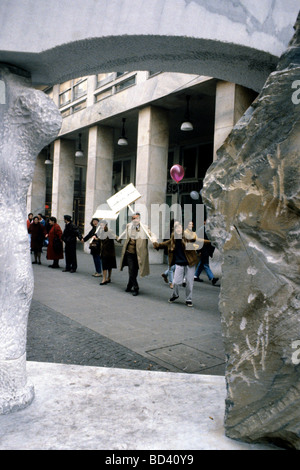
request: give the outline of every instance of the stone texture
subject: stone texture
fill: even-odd
[[[300,226],[300,172],[299,167],[300,121],[299,105],[293,97],[293,83],[300,77],[300,40],[298,15],[294,36],[287,50],[282,56],[275,71],[269,76],[259,96],[237,124],[218,153],[218,159],[210,168],[205,179],[203,195],[209,214],[207,229],[213,241],[224,255],[220,305],[227,363],[226,376],[227,391],[225,421],[226,436],[247,441],[271,441],[286,447],[300,449],[300,369],[295,343],[300,340],[300,246],[299,242]]]
[[[76,77],[117,70],[167,70],[173,72],[193,73],[216,77],[260,91],[269,73],[274,70],[279,57],[285,49],[292,34],[292,29],[298,9],[299,0],[278,1],[260,0],[258,8],[252,0],[164,0],[148,1],[146,9],[144,0],[73,0],[70,11],[70,0],[51,0],[51,5],[46,4],[37,8],[35,0],[0,0],[0,17],[1,39],[0,61],[17,65],[31,72],[34,83],[51,85]]]
[[[33,278],[26,224],[26,197],[33,175],[37,154],[58,134],[61,123],[61,116],[53,102],[42,92],[31,88],[30,80],[19,74],[16,69],[12,70],[5,66],[0,66],[0,80],[4,89],[3,98],[0,107],[0,172],[1,176],[0,193],[0,217],[3,222],[0,229],[0,296],[1,300],[0,313],[0,414],[24,407],[31,402],[34,393],[31,385],[27,384],[26,375],[26,339],[27,319],[33,291]]]

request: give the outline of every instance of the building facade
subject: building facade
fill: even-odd
[[[52,215],[63,225],[63,214],[70,214],[85,234],[89,228],[91,219],[99,205],[104,205],[109,197],[130,183],[134,185],[142,196],[135,206],[146,207],[149,215],[153,204],[166,204],[170,207],[177,203],[191,206],[190,218],[194,216],[195,205],[201,203],[201,194],[197,200],[191,196],[201,191],[203,180],[207,169],[216,157],[216,151],[222,144],[232,128],[258,94],[253,90],[231,83],[204,76],[185,74],[145,71],[133,72],[108,73],[76,78],[44,90],[59,108],[63,117],[63,124],[58,138],[38,156],[33,181],[28,193],[27,202],[28,212],[41,212],[47,216]],[[176,162],[184,167],[185,175],[179,185],[170,177],[170,169]],[[127,220],[127,210],[123,210],[116,223],[116,230],[120,232]],[[188,119],[192,124],[192,130],[182,130],[180,124]]]

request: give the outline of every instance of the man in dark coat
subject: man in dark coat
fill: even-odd
[[[82,240],[82,235],[79,229],[76,225],[72,223],[72,218],[68,215],[64,215],[65,228],[63,232],[62,239],[65,244],[65,250],[66,266],[63,272],[68,272],[75,273],[77,269],[76,243],[76,239]]]

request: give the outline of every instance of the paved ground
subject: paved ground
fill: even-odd
[[[101,279],[92,277],[94,270],[92,257],[78,249],[78,271],[74,274],[61,272],[65,264],[62,260],[60,270],[49,269],[45,254],[42,255],[42,265],[33,265],[35,281],[35,287],[28,325],[27,360],[33,361],[146,370],[155,370],[197,374],[224,375],[224,355],[221,336],[221,327],[218,306],[219,287],[212,285],[202,273],[203,282],[194,284],[193,308],[186,307],[184,301],[184,291],[182,287],[180,299],[174,304],[167,303],[172,291],[160,276],[165,266],[159,265],[151,265],[151,275],[140,280],[140,295],[136,297],[124,292],[127,281],[127,268],[121,273],[119,269],[113,270],[112,283],[105,286],[98,285]]]

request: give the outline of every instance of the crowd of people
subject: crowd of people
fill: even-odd
[[[110,229],[106,220],[94,218],[90,221],[91,229],[84,237],[70,215],[64,215],[65,226],[63,230],[57,222],[56,218],[51,216],[46,220],[40,213],[36,216],[28,213],[27,227],[30,240],[30,246],[34,259],[32,264],[41,264],[41,254],[44,246],[47,252],[46,259],[53,262],[47,267],[55,269],[59,268],[59,261],[65,259],[65,265],[63,272],[75,273],[77,269],[77,257],[76,252],[77,240],[84,244],[88,241],[95,268],[94,277],[102,277],[101,286],[111,283],[112,270],[117,268],[115,242],[123,244],[120,262],[120,271],[128,266],[128,281],[125,291],[136,297],[139,293],[138,274],[142,277],[149,275],[149,239],[156,250],[164,249],[168,257],[168,268],[162,275],[163,279],[168,283],[173,291],[168,302],[173,303],[179,298],[181,286],[185,288],[185,302],[188,307],[193,306],[192,299],[194,281],[201,282],[200,275],[203,270],[214,286],[219,279],[214,276],[209,265],[209,258],[213,256],[214,249],[203,226],[203,238],[199,238],[194,230],[193,222],[189,221],[185,229],[181,223],[175,220],[171,220],[169,237],[163,241],[159,243],[153,233],[141,223],[140,213],[134,213],[122,234],[118,236]]]

